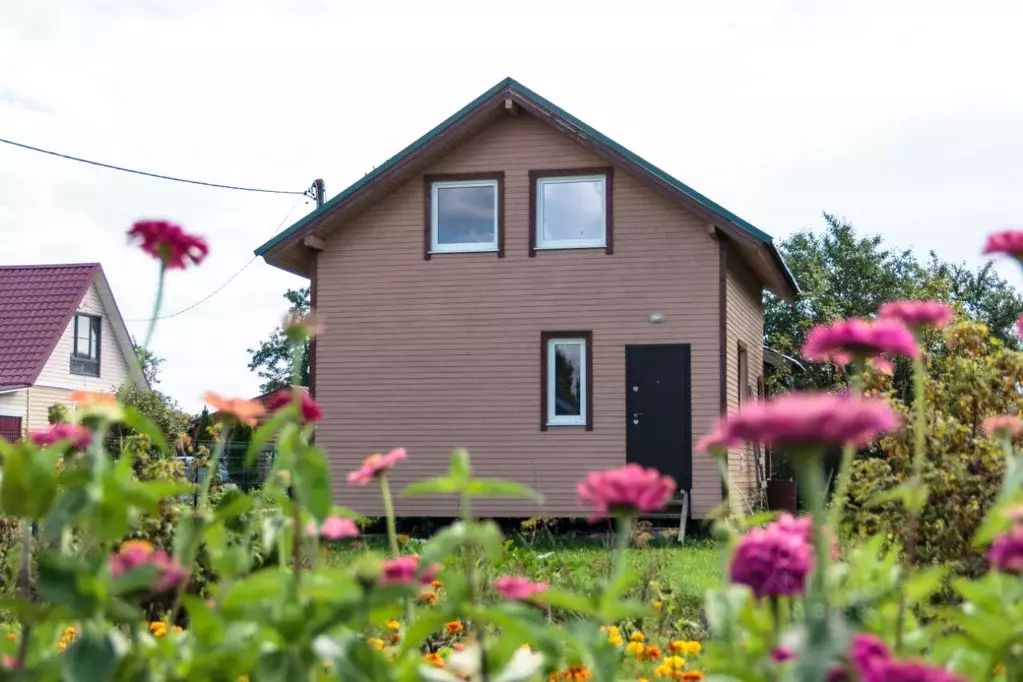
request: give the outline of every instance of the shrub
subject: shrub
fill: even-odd
[[[69,411],[66,405],[59,403],[54,403],[47,410],[47,420],[50,425],[63,424],[69,423]]]

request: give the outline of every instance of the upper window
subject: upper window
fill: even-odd
[[[536,177],[535,200],[535,241],[537,249],[600,248],[608,247],[608,174],[601,174],[542,176]]]
[[[545,334],[544,339],[544,398],[545,412],[543,426],[591,426],[589,401],[591,388],[589,334],[574,336]]]
[[[434,253],[494,251],[499,251],[499,178],[486,179],[436,180],[430,182],[430,251]]]
[[[101,317],[85,314],[76,314],[73,323],[73,344],[70,371],[75,374],[99,376],[101,332]]]
[[[738,370],[738,405],[743,405],[746,401],[749,383],[749,371],[747,346],[743,343],[739,341],[737,358]]]

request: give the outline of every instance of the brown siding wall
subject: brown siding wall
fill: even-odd
[[[757,379],[763,373],[763,327],[762,284],[745,267],[734,252],[729,252],[726,276],[727,370],[726,396],[729,413],[739,408],[739,342],[745,343],[748,367],[746,392],[756,396]],[[729,454],[729,469],[733,482],[739,490],[743,498],[742,502],[748,506],[754,497],[756,480],[752,445],[732,450]]]
[[[513,501],[485,501],[473,507],[479,514],[517,516],[539,513],[563,516],[585,516],[576,501],[575,485],[589,471],[625,463],[625,392],[624,346],[628,343],[688,343],[692,345],[693,440],[703,436],[719,413],[719,345],[718,250],[704,223],[622,172],[614,173],[614,255],[601,250],[540,252],[528,258],[529,170],[607,165],[583,147],[530,116],[504,117],[424,172],[431,173],[505,171],[504,259],[492,254],[442,254],[423,260],[423,178],[413,178],[375,206],[329,236],[317,267],[318,302],[326,330],[317,341],[317,398],[326,415],[315,436],[330,458],[335,472],[335,501],[372,516],[382,512],[376,487],[348,488],[343,476],[370,453],[398,446],[408,447],[409,457],[391,477],[397,491],[414,480],[444,472],[451,448],[468,447],[478,475],[513,479],[538,489],[545,497],[541,507]],[[555,427],[540,431],[540,337],[542,331],[592,330],[594,429]],[[699,518],[721,501],[720,481],[712,460],[693,453],[693,514]],[[450,515],[456,512],[453,500],[398,498],[400,515]],[[653,311],[666,315],[661,325],[648,322]],[[759,363],[758,345],[750,360]]]

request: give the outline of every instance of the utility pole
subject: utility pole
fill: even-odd
[[[324,179],[315,179],[312,186],[313,187],[314,197],[317,208],[322,207],[324,203],[325,187]]]

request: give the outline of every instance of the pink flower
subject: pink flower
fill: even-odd
[[[795,655],[794,651],[789,647],[785,645],[778,645],[773,648],[771,652],[771,658],[776,662],[781,663],[792,659]]]
[[[205,239],[185,233],[180,226],[166,221],[137,221],[128,233],[129,237],[142,240],[141,249],[159,260],[166,269],[185,269],[189,261],[197,266],[208,254],[209,249]]]
[[[989,235],[982,253],[986,255],[993,254],[1006,254],[1014,257],[1018,259],[1023,257],[1023,231],[1006,231]]]
[[[419,568],[420,560],[417,555],[406,555],[385,561],[380,579],[380,585],[399,584],[409,584],[415,579]],[[441,568],[436,564],[430,564],[419,576],[419,584],[428,585],[433,581]]]
[[[92,443],[92,432],[83,426],[71,424],[56,424],[45,430],[35,430],[30,433],[30,438],[33,443],[41,447],[49,446],[62,441],[67,441],[72,449],[84,450]]]
[[[850,648],[850,660],[862,680],[870,679],[891,657],[891,653],[886,644],[876,636],[868,634],[858,634],[853,637]]]
[[[798,518],[784,512],[770,525],[783,532],[792,533],[802,538],[810,548],[811,554],[814,554],[813,539],[812,516],[806,515]],[[826,539],[830,541],[830,554],[832,558],[838,558],[840,551],[838,540],[835,536],[828,533],[826,526],[824,530]]]
[[[994,569],[1002,573],[1023,574],[1023,528],[1015,524],[1013,528],[995,538],[988,551],[988,561]]]
[[[305,531],[306,537],[320,536],[329,540],[337,540],[357,537],[360,533],[358,527],[352,519],[333,515],[326,517],[318,529],[314,521],[310,521],[306,526]]]
[[[1023,433],[1023,422],[1018,415],[997,415],[985,419],[982,424],[982,429],[991,436],[998,438],[1012,438]]]
[[[943,668],[919,661],[902,661],[891,659],[880,663],[874,673],[870,675],[861,675],[860,682],[966,682],[966,678],[948,671]]]
[[[132,570],[145,566],[154,566],[157,570],[157,578],[155,583],[152,587],[152,593],[157,594],[183,586],[188,580],[189,575],[187,570],[161,549],[154,549],[151,544],[143,540],[130,540],[123,543],[116,554],[110,556],[108,564],[111,575],[116,578]]]
[[[3,666],[9,669],[18,669],[18,659],[12,656],[6,655],[2,658]]]
[[[814,362],[832,362],[842,365],[848,364],[856,359],[866,359],[885,354],[916,357],[919,352],[913,335],[902,322],[892,319],[881,319],[874,321],[855,318],[815,327],[807,335],[802,351],[805,358]]]
[[[652,468],[648,469],[632,463],[620,468],[589,473],[586,479],[578,484],[577,491],[581,503],[591,506],[594,510],[589,520],[594,521],[608,516],[656,511],[664,506],[675,492],[676,485],[673,479]]]
[[[322,411],[313,398],[305,391],[299,391],[298,409],[301,419],[308,424],[322,419]],[[295,393],[293,389],[284,388],[273,393],[266,401],[266,407],[269,412],[275,412],[294,403]]]
[[[364,460],[360,468],[348,474],[347,480],[350,485],[363,486],[378,476],[384,474],[400,461],[407,458],[407,451],[403,448],[398,448],[393,450],[386,455],[374,454]]]
[[[1023,337],[1023,317],[1021,317],[1018,321],[1017,319],[1016,328],[1017,334],[1022,337]]]
[[[742,445],[741,441],[736,440],[728,434],[724,433],[720,428],[716,428],[697,442],[696,449],[699,452],[706,452],[714,456],[722,456],[726,454],[730,448]]]
[[[801,535],[772,524],[766,527],[753,529],[740,539],[729,568],[730,578],[733,583],[747,585],[758,598],[769,596],[793,596],[802,594],[813,563],[810,547],[805,538]]]
[[[880,318],[898,320],[911,330],[918,330],[924,327],[943,328],[954,320],[954,310],[948,305],[938,301],[930,300],[924,301],[902,300],[886,303],[879,309],[878,314]]]
[[[899,423],[896,415],[884,401],[850,396],[802,392],[783,395],[770,401],[752,403],[739,412],[723,418],[716,429],[727,442],[758,442],[770,446],[801,448],[851,444],[861,446],[870,442],[881,433],[895,428]]]
[[[511,600],[524,600],[529,598],[538,593],[545,592],[548,587],[546,583],[537,582],[533,582],[524,577],[516,576],[502,576],[494,581],[493,585],[495,589],[503,598]]]

